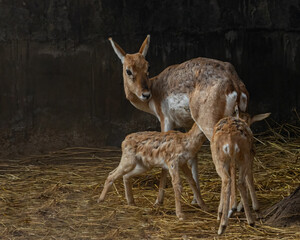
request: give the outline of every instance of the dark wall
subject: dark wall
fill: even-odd
[[[300,1],[292,0],[253,0],[233,1],[213,0],[209,1],[183,0],[152,1],[128,0],[119,1],[103,0],[0,0],[0,123],[2,148],[20,152],[36,150],[45,150],[74,145],[118,145],[126,134],[133,131],[157,128],[159,124],[155,118],[137,110],[125,99],[122,80],[121,63],[113,51],[107,39],[111,35],[128,53],[136,52],[147,34],[151,34],[151,42],[147,58],[151,65],[150,75],[153,76],[169,65],[200,56],[219,59],[233,63],[239,75],[246,85],[250,93],[250,112],[256,113],[268,111],[272,111],[272,118],[280,122],[296,122],[296,117],[291,109],[299,109],[300,103],[299,89],[300,69]]]

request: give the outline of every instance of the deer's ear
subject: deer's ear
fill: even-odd
[[[142,45],[140,48],[139,53],[143,55],[145,58],[149,47],[150,41],[150,35],[147,35],[147,36]]]
[[[116,43],[113,41],[111,37],[107,40],[109,40],[115,52],[120,59],[123,65],[124,62],[124,59],[126,54],[124,50]]]
[[[270,116],[271,113],[263,113],[265,114],[261,114],[253,116],[251,119],[250,125],[255,122],[260,121]]]

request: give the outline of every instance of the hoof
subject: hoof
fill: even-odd
[[[199,205],[196,199],[194,198],[191,203],[191,205]]]
[[[252,227],[256,226],[255,225],[254,221],[253,223],[248,224]]]
[[[219,228],[218,233],[218,235],[220,235],[224,233],[226,228],[226,226],[225,225],[221,225]]]
[[[154,202],[153,206],[158,207],[163,205],[163,202],[162,201],[158,201],[158,199],[156,199],[155,204]]]
[[[244,203],[240,202],[237,207],[237,212],[242,212],[243,210],[243,204]]]
[[[232,217],[233,213],[237,211],[237,209],[235,208],[231,208],[233,209],[229,210],[228,214],[228,218]]]
[[[256,217],[256,219],[262,219],[263,217],[259,210],[257,210],[255,211]]]
[[[158,199],[156,199],[154,204],[153,205],[153,206],[157,206],[158,207],[162,205],[163,205],[163,201],[158,201]]]
[[[182,213],[178,214],[177,216],[179,220],[180,221],[186,220],[185,219],[185,215]]]
[[[104,198],[99,197],[97,201],[97,203],[103,202],[104,200]]]

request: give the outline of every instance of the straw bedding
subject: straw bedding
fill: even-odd
[[[102,189],[103,184],[109,172],[117,166],[121,155],[120,148],[69,148],[43,155],[38,155],[13,159],[2,159],[0,163],[0,239],[198,239],[300,239],[300,227],[296,226],[285,228],[272,227],[260,221],[256,221],[256,227],[250,227],[246,222],[244,213],[239,213],[229,220],[229,226],[223,236],[218,237],[216,233],[218,225],[216,218],[221,182],[215,171],[211,157],[209,146],[205,144],[199,154],[199,171],[202,195],[210,210],[205,212],[190,204],[192,197],[192,193],[183,177],[182,181],[184,186],[182,197],[183,207],[186,217],[186,221],[178,221],[175,212],[174,196],[170,180],[167,185],[164,205],[160,207],[153,206],[156,197],[160,171],[156,169],[134,180],[134,187],[133,191],[137,207],[127,206],[122,181],[117,181],[104,203],[98,204],[97,199]],[[254,170],[257,193],[261,209],[266,209],[290,194],[299,186],[300,180],[300,128],[289,125],[283,125],[265,134],[257,136],[257,146]],[[295,138],[288,137],[291,133]]]

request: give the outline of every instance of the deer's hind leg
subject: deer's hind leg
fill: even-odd
[[[222,164],[220,165],[222,166],[217,168],[217,171],[222,180],[221,195],[220,203],[219,208],[219,217],[221,214],[220,224],[218,232],[219,236],[220,235],[224,232],[228,224],[228,217],[229,207],[231,188],[231,177],[229,172],[228,165]],[[221,209],[222,213],[220,211]]]
[[[228,218],[230,218],[233,214],[233,213],[237,211],[237,199],[236,194],[237,190],[236,183],[236,168],[235,161],[231,161],[230,164],[231,183],[231,187],[230,202],[230,209],[228,214]]]

